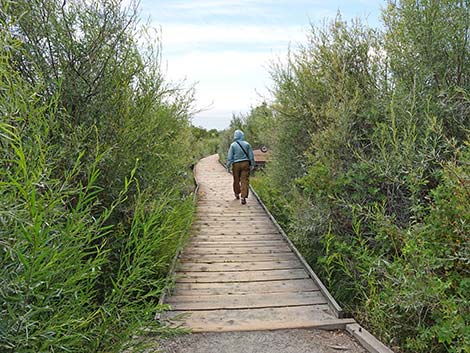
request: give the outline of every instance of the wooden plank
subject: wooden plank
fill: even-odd
[[[206,225],[227,226],[264,226],[268,225],[273,226],[272,222],[270,222],[268,218],[260,219],[254,219],[250,220],[249,217],[244,217],[243,219],[231,220],[232,219],[226,220],[219,220],[205,219],[203,220],[197,219],[193,221],[193,225]]]
[[[256,247],[261,247],[265,246],[270,247],[282,246],[286,244],[281,238],[277,240],[252,240],[244,241],[220,242],[211,241],[213,242],[201,241],[196,241],[192,240],[188,245],[195,248],[207,248],[214,247],[218,248],[223,247],[231,247],[242,248],[249,247],[247,248]]]
[[[187,247],[184,249],[183,254],[245,254],[259,254],[282,253],[291,253],[290,249],[285,245],[274,247],[253,247],[249,248],[243,247],[229,247],[203,248]]]
[[[247,206],[245,205],[241,205],[239,200],[235,199],[235,197],[231,195],[227,197],[227,195],[224,195],[225,199],[220,198],[220,199],[215,198],[213,197],[208,199],[204,199],[202,198],[198,200],[200,205],[212,205],[210,206],[217,205],[235,205],[241,207]],[[248,200],[256,201],[253,197],[252,195],[249,195],[247,199]],[[257,205],[256,203],[253,204]]]
[[[206,216],[207,217],[218,217],[233,218],[237,218],[239,222],[241,219],[248,218],[257,218],[266,217],[265,211],[261,212],[254,212],[250,211],[240,212],[233,212],[225,211],[227,212],[222,212],[218,211],[220,212],[206,212],[202,213],[200,212],[196,212],[193,217],[193,221],[200,220],[204,220]]]
[[[214,244],[227,244],[232,243],[241,245],[246,244],[256,245],[256,243],[271,242],[274,244],[274,242],[286,242],[276,234],[265,234],[243,235],[215,235],[194,235],[189,238],[190,243],[198,244],[207,243],[207,245]]]
[[[211,208],[197,209],[196,214],[197,215],[205,214],[210,215],[228,216],[233,215],[237,216],[241,215],[245,216],[256,215],[260,215],[264,213],[264,210],[260,208],[256,208],[256,209],[251,208],[239,209],[238,207],[234,208],[224,208],[221,207],[217,208]]]
[[[241,210],[238,206],[236,207],[225,207],[219,206],[221,207],[214,207],[206,208],[208,207],[200,208],[199,207],[198,212],[214,213],[216,212],[220,215],[225,214],[236,213],[240,211],[242,211],[245,213],[249,213],[251,214],[264,212],[262,208],[251,206],[253,207],[247,207]],[[244,207],[246,206],[245,204]]]
[[[262,217],[266,217],[266,212],[261,208],[256,210],[252,209],[229,209],[219,208],[213,210],[207,209],[201,210],[196,208],[196,212],[193,217],[193,221],[202,221],[206,219],[207,216],[210,219],[216,217],[223,221],[228,221],[235,222],[239,221],[243,217],[254,218],[255,221],[261,219]],[[234,217],[237,220],[233,220]]]
[[[308,278],[307,273],[302,269],[295,269],[291,270],[280,270],[258,271],[247,271],[219,272],[176,272],[176,283],[193,282],[209,283],[214,282],[224,283],[233,282],[241,282],[264,281],[280,280],[303,279]]]
[[[224,229],[234,229],[267,228],[276,228],[271,222],[267,222],[266,220],[262,221],[245,221],[243,218],[238,221],[234,222],[234,221],[230,222],[206,221],[193,221],[192,226],[194,228],[206,227],[215,228],[213,227]]]
[[[243,224],[250,224],[254,225],[263,224],[272,224],[272,223],[268,218],[264,217],[255,217],[257,218],[252,217],[250,217],[254,219],[250,220],[248,215],[243,217],[243,222],[241,222],[241,219],[237,219],[233,220],[232,218],[227,218],[218,220],[214,220],[211,218],[207,217],[204,219],[195,219],[193,220],[193,224],[203,224],[208,225],[212,224],[223,225],[228,225],[233,226],[238,224],[242,225]],[[219,218],[223,218],[225,217],[221,217]]]
[[[273,254],[232,254],[218,255],[184,254],[181,255],[180,259],[182,262],[186,261],[190,262],[205,263],[219,263],[242,262],[250,262],[254,261],[258,262],[269,261],[279,261],[292,260],[297,259],[294,254],[290,253],[275,253]]]
[[[258,293],[301,292],[315,291],[319,288],[309,279],[299,279],[297,280],[271,281],[257,282],[222,283],[178,283],[172,293],[175,295],[222,295]]]
[[[243,214],[244,216],[259,219],[266,216],[266,212],[262,208],[260,205],[256,210],[249,208],[245,208],[246,205],[237,206],[232,210],[225,210],[218,207],[212,213],[207,207],[203,210],[200,210],[199,205],[196,210],[195,216],[209,215],[209,219],[217,218],[217,221],[229,221],[234,222],[238,221],[239,214]],[[223,215],[220,213],[221,211],[226,213]],[[232,214],[232,216],[229,215]]]
[[[259,262],[239,262],[225,263],[205,264],[190,262],[184,262],[180,263],[177,267],[178,271],[205,272],[223,272],[257,270],[287,269],[302,269],[302,264],[297,260],[289,261],[281,261]]]
[[[187,312],[181,311],[172,311],[167,314],[167,318],[177,317],[187,313],[186,317],[174,322],[177,325],[191,327],[193,332],[216,332],[266,330],[272,330],[292,328],[320,328],[339,329],[344,328],[347,323],[352,323],[352,319],[335,320],[329,309],[328,305],[312,305],[310,306],[304,306],[281,308],[246,309],[234,310],[218,310]]]
[[[207,211],[201,212],[197,211],[193,217],[193,221],[200,221],[205,219],[205,217],[217,217],[229,219],[235,218],[239,221],[244,218],[254,218],[254,219],[263,217],[267,216],[263,210],[257,211],[248,210],[239,212],[227,210],[220,210],[211,212],[206,210]],[[231,221],[234,222],[236,221]]]
[[[190,234],[195,234],[199,235],[203,234],[212,235],[233,235],[256,234],[279,234],[278,230],[271,226],[253,227],[248,226],[238,227],[231,227],[209,226],[202,225],[200,226],[193,226],[190,231]]]
[[[205,212],[236,212],[240,211],[259,212],[263,212],[263,209],[258,204],[254,204],[248,203],[245,205],[241,205],[237,203],[236,205],[230,205],[232,206],[226,205],[211,205],[207,204],[206,206],[204,205],[198,205],[198,210]]]
[[[270,229],[264,230],[248,229],[244,230],[226,229],[204,228],[206,229],[192,229],[191,234],[198,235],[209,235],[207,236],[216,235],[258,235],[279,235],[279,231]]]
[[[312,305],[327,304],[326,299],[322,296],[320,292],[295,292],[293,293],[266,293],[262,295],[257,294],[211,295],[189,296],[180,296],[174,295],[170,297],[167,303],[171,305],[172,310],[186,310],[190,311],[197,310],[212,310],[235,309],[263,308],[274,307],[286,307]]]
[[[244,210],[224,211],[216,210],[212,212],[208,210],[203,211],[196,208],[196,212],[194,214],[194,218],[206,216],[213,217],[237,217],[241,215],[243,216],[254,217],[259,217],[266,216],[266,212],[265,211],[261,209],[256,211],[252,210]]]
[[[207,215],[207,214],[201,217],[197,217],[193,220],[196,222],[205,222],[209,221],[214,222],[237,222],[237,223],[248,221],[258,222],[262,221],[266,222],[267,220],[266,215],[265,213],[257,215],[247,214],[246,214],[241,217],[237,215],[230,216],[212,215]]]
[[[356,323],[351,323],[346,326],[346,330],[355,338],[359,341],[364,348],[366,348],[368,352],[375,353],[393,353],[393,351],[386,346],[366,330]]]
[[[247,209],[244,207],[248,205],[242,205],[239,200],[233,199],[230,200],[230,203],[226,203],[222,204],[215,200],[208,200],[207,198],[203,198],[199,197],[198,200],[197,208],[201,207],[202,208],[213,208],[217,207],[230,206],[237,209],[238,212],[238,210],[243,211]],[[258,207],[259,210],[263,210],[262,209],[258,204],[254,203],[257,200],[251,195],[250,194],[251,197],[247,199],[247,202],[252,200],[253,204],[251,205]],[[227,198],[227,195],[223,196],[220,196],[220,198]]]
[[[207,212],[203,213],[204,214],[198,212],[194,215],[194,219],[192,220],[200,220],[204,218],[202,217],[212,217],[216,216],[223,217],[231,217],[231,218],[235,217],[239,219],[240,220],[246,217],[251,218],[261,217],[265,217],[266,216],[264,212],[263,213],[246,212],[215,212],[211,213]]]
[[[237,227],[219,226],[211,225],[213,226],[201,225],[197,226],[193,225],[190,232],[191,235],[201,235],[201,233],[206,233],[209,235],[250,235],[262,233],[265,234],[277,235],[278,239],[282,239],[278,230],[270,226],[261,226],[263,227],[255,226],[247,226]]]
[[[243,242],[251,241],[274,240],[281,240],[279,234],[257,234],[253,235],[192,235],[190,238],[191,241],[212,242],[232,242],[236,241]]]
[[[277,239],[283,239],[277,231],[273,231],[267,230],[265,231],[261,230],[252,230],[244,232],[234,231],[229,232],[225,231],[218,231],[206,230],[204,231],[195,231],[191,233],[190,239],[193,237],[218,237],[216,236],[223,237],[232,237],[230,236],[237,237],[235,236],[242,237],[247,237],[251,239],[255,238],[260,240],[259,236],[269,236],[274,237]]]
[[[204,253],[208,252],[212,253],[219,250],[224,252],[231,253],[227,251],[236,251],[232,253],[239,253],[239,251],[245,252],[246,254],[255,253],[259,250],[263,250],[263,253],[268,252],[289,252],[290,250],[286,243],[282,242],[275,242],[263,244],[263,242],[258,242],[258,244],[251,245],[247,242],[242,242],[237,245],[234,243],[223,242],[217,243],[212,243],[208,242],[205,246],[201,246],[196,243],[189,242],[185,248],[185,252],[190,252],[195,251],[195,253]]]
[[[229,207],[236,208],[239,210],[244,210],[246,206],[250,205],[254,207],[259,207],[259,204],[257,204],[255,199],[251,193],[247,199],[246,198],[247,202],[252,201],[248,204],[242,205],[239,199],[235,199],[235,197],[230,194],[228,195],[212,196],[207,193],[202,197],[198,197],[198,203],[197,207],[208,208],[213,207],[211,208],[220,207]]]
[[[255,217],[247,215],[240,215],[235,217],[238,219],[234,220],[231,219],[235,216],[230,216],[230,220],[227,221],[217,220],[208,216],[204,218],[199,218],[193,219],[193,225],[198,225],[203,224],[207,225],[206,222],[210,225],[224,225],[232,227],[232,226],[245,225],[252,223],[255,225],[263,224],[272,224],[266,221],[266,215],[260,215],[259,217]]]
[[[277,235],[273,235],[269,234],[257,235],[255,234],[250,236],[242,235],[238,235],[238,238],[232,239],[228,238],[231,236],[224,236],[216,235],[215,234],[213,238],[211,235],[206,235],[206,240],[201,240],[200,238],[190,237],[190,244],[194,246],[211,246],[219,244],[232,247],[259,246],[276,246],[286,244],[285,240]],[[265,236],[271,237],[267,239],[265,238],[258,238],[261,236]]]
[[[242,226],[238,227],[218,226],[214,225],[210,226],[204,225],[199,225],[197,226],[193,225],[190,230],[190,234],[201,234],[208,233],[206,234],[232,235],[255,234],[279,234],[278,230],[271,226]]]

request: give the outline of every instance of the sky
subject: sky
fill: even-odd
[[[209,129],[223,129],[228,127],[233,114],[245,114],[253,107],[264,101],[270,101],[270,90],[272,83],[269,71],[272,62],[285,61],[289,49],[294,50],[300,44],[305,43],[311,24],[321,26],[325,20],[334,19],[339,10],[344,20],[360,17],[373,27],[380,27],[380,12],[386,0],[232,0],[140,0],[140,16],[159,32],[162,42],[164,71],[168,81],[179,82],[186,79],[186,85],[195,85],[195,113],[192,121],[194,125]]]

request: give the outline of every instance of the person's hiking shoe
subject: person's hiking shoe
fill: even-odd
[[[246,198],[242,198],[241,200],[241,204],[244,204],[242,205],[246,204]]]
[[[238,194],[235,194],[235,198],[238,200],[240,198]]]

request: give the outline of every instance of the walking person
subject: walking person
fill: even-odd
[[[249,187],[249,180],[250,170],[254,168],[255,164],[254,155],[251,145],[246,141],[244,141],[244,133],[240,130],[236,130],[234,133],[234,141],[230,146],[227,158],[227,167],[228,171],[232,165],[233,177],[233,189],[236,199],[240,199],[241,195],[241,204],[246,204],[246,198],[248,197]]]

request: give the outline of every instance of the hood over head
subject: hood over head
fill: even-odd
[[[234,134],[234,138],[235,142],[237,140],[244,140],[244,133],[240,130],[235,130]]]

